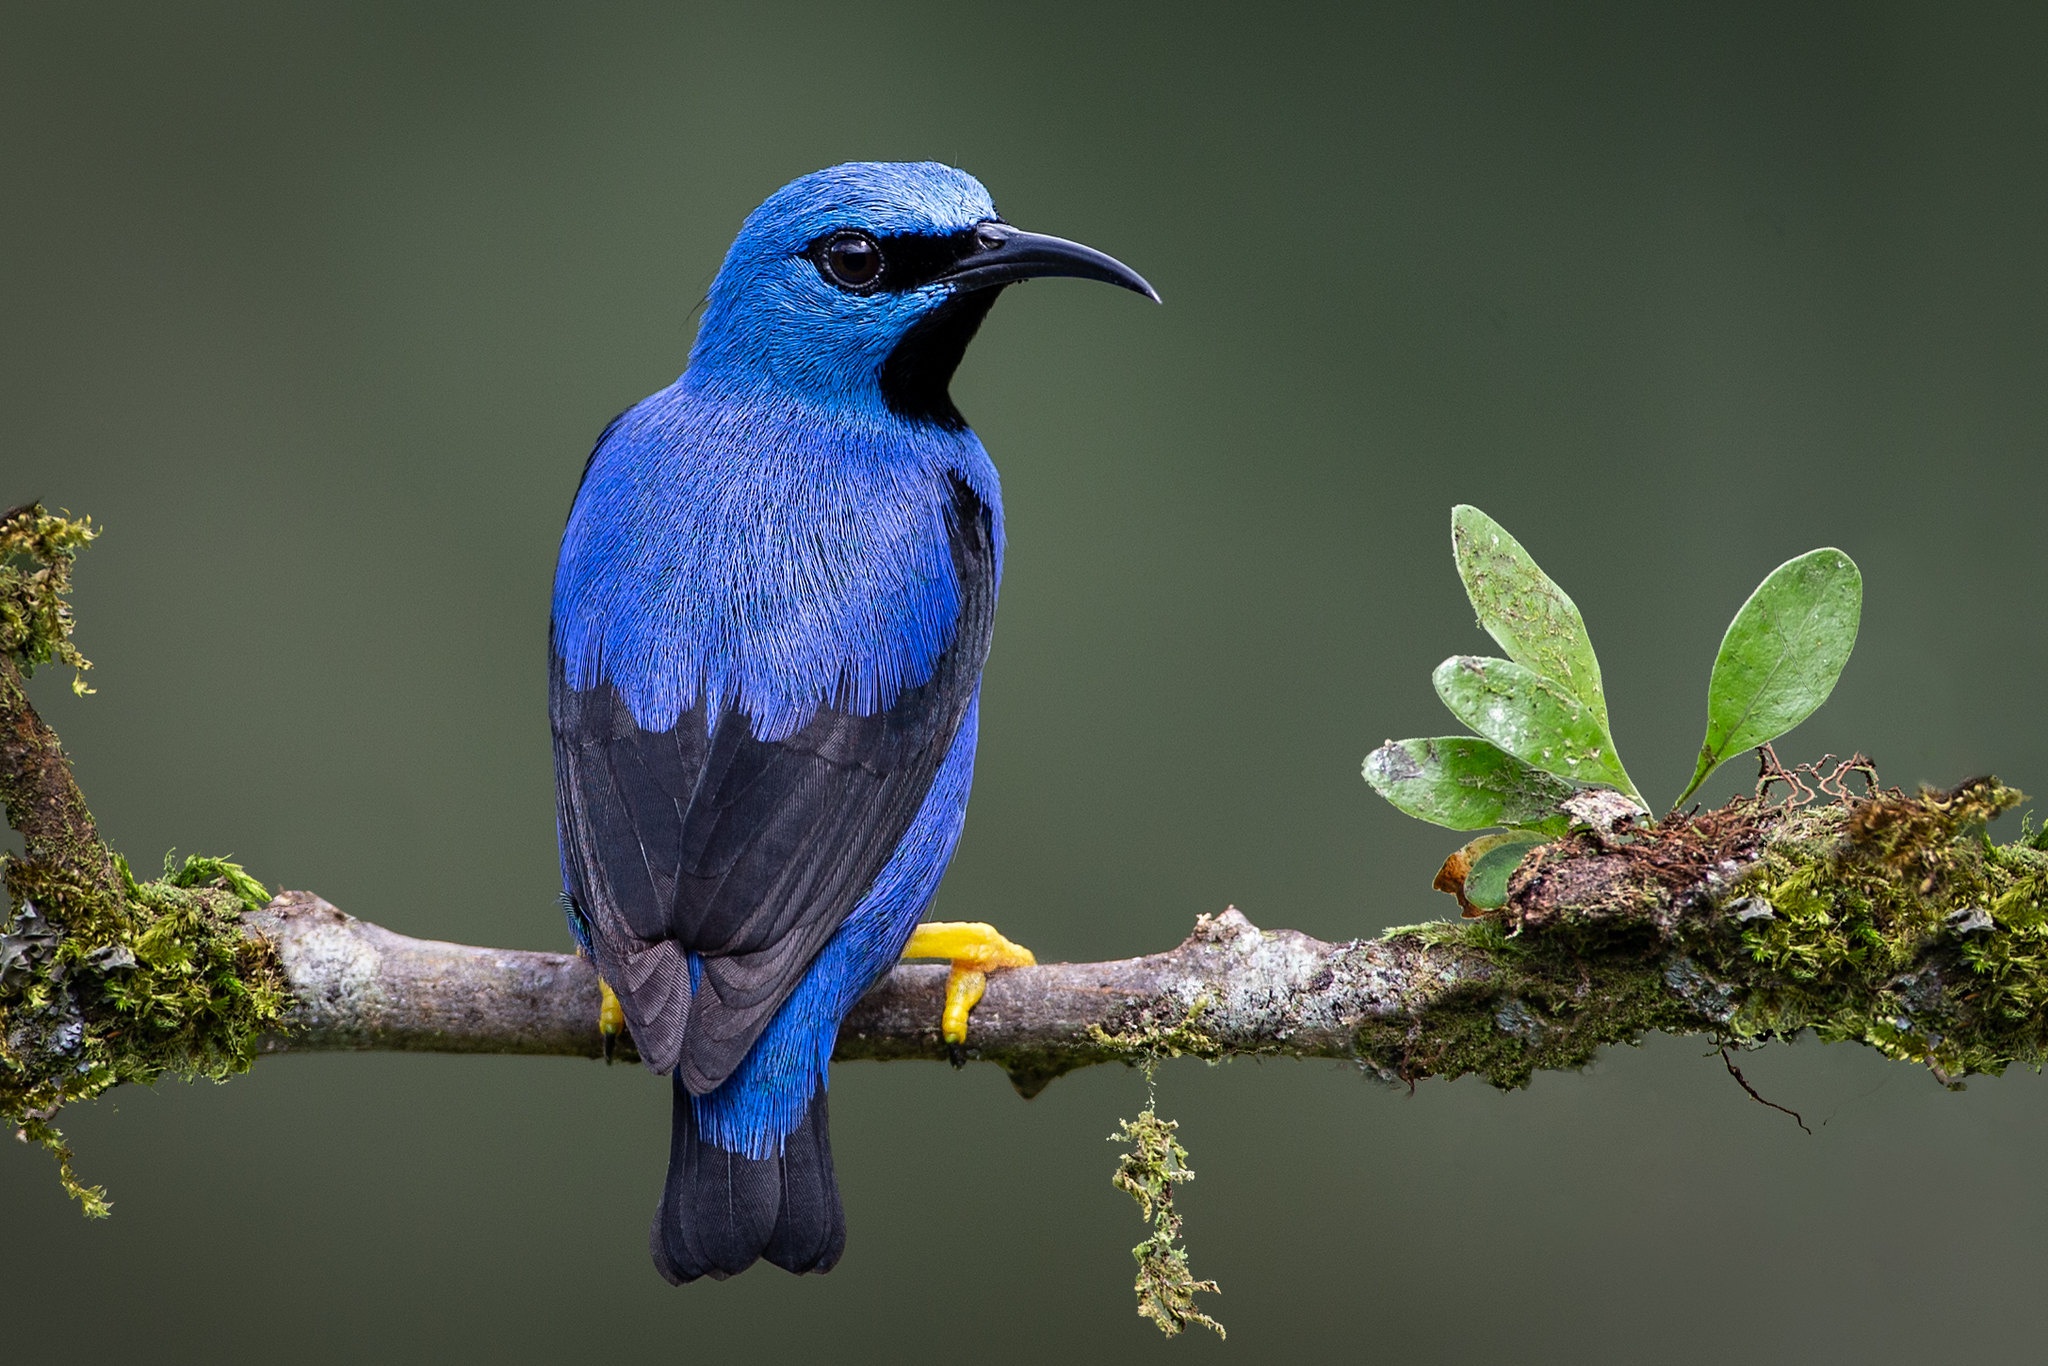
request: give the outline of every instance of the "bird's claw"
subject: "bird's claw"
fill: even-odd
[[[969,1014],[985,992],[988,971],[1035,965],[1037,961],[1031,951],[1011,941],[985,922],[932,922],[918,925],[901,956],[906,959],[945,959],[951,963],[941,1024],[941,1036],[957,1052],[967,1039]]]
[[[613,1061],[618,1039],[625,1027],[625,1017],[622,1004],[617,996],[607,983],[600,979],[601,1001],[598,1022],[604,1061],[609,1065]]]

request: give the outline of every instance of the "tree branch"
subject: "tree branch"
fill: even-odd
[[[1165,953],[1108,962],[1050,964],[995,973],[973,1015],[968,1048],[961,1054],[941,1040],[938,1028],[947,972],[941,965],[898,965],[870,992],[844,1023],[835,1056],[840,1060],[983,1059],[1002,1065],[1028,1095],[1065,1070],[1098,1062],[1184,1052],[1207,1056],[1254,1054],[1361,1059],[1359,1032],[1368,1022],[1427,1018],[1453,998],[1470,997],[1498,974],[1483,952],[1419,935],[1332,945],[1291,930],[1261,931],[1236,909],[1200,919],[1186,942]],[[409,938],[349,916],[309,892],[286,892],[244,922],[276,952],[295,1002],[289,1030],[265,1038],[264,1051],[390,1050],[602,1056],[597,973],[587,961],[573,955],[485,948]]]
[[[1986,777],[1944,793],[1878,791],[1866,764],[1786,771],[1769,761],[1757,796],[1641,826],[1612,816],[1535,850],[1517,867],[1498,910],[1338,944],[1256,927],[1235,909],[1199,919],[1187,941],[1164,953],[1105,963],[1056,963],[992,974],[963,1050],[938,1038],[944,967],[898,965],[854,1008],[837,1040],[840,1059],[984,1059],[1002,1066],[1026,1096],[1076,1066],[1177,1055],[1338,1057],[1395,1082],[1474,1073],[1516,1087],[1540,1069],[1581,1067],[1603,1046],[1662,1030],[1742,1046],[1811,1030],[1926,1065],[1942,1081],[2048,1058],[2048,837],[1994,846],[1982,831],[2021,795]],[[166,1071],[224,1077],[266,1052],[354,1049],[600,1056],[597,976],[580,958],[414,940],[345,915],[310,892],[268,895],[233,863],[201,858],[142,884],[101,844],[58,742],[27,699],[22,675],[37,658],[70,657],[60,576],[15,572],[13,616],[44,625],[0,652],[0,800],[28,850],[4,869],[13,909],[0,925],[0,1114],[57,1147],[48,1119],[62,1104]],[[23,552],[56,566],[86,531],[29,509],[4,524],[43,537]],[[1852,767],[1872,780],[1862,797],[1843,786]],[[1454,860],[1438,883],[1464,897]],[[1771,803],[1764,790],[1782,782],[1792,795]]]
[[[872,990],[842,1026],[839,1059],[985,1059],[1003,1067],[1026,1096],[1076,1066],[1182,1054],[1345,1058],[1391,1081],[1476,1073],[1513,1087],[1542,1069],[1583,1066],[1601,1046],[1661,1030],[1743,1045],[1813,1029],[1830,1038],[1854,1038],[1929,1067],[1940,1080],[2042,1058],[2048,1046],[2040,1009],[2048,979],[2033,952],[2048,935],[2048,853],[1984,841],[1981,824],[2018,797],[1988,778],[1947,793],[1891,794],[1826,806],[1767,805],[1757,798],[1639,830],[1583,831],[1541,849],[1516,874],[1499,916],[1418,926],[1371,940],[1326,943],[1291,930],[1261,931],[1235,909],[1200,919],[1186,942],[1164,953],[1110,962],[1049,964],[993,974],[962,1051],[937,1036],[945,969],[899,965]],[[596,974],[581,959],[416,941],[348,917],[308,893],[285,893],[247,924],[274,947],[297,1004],[290,1030],[265,1043],[268,1049],[382,1048],[599,1055]]]
[[[0,802],[10,826],[22,835],[28,861],[62,867],[97,889],[110,890],[115,886],[114,867],[57,738],[29,703],[22,671],[12,656],[0,652]]]

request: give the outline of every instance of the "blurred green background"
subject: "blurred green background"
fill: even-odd
[[[109,836],[142,866],[168,848],[235,853],[259,876],[416,935],[560,949],[543,674],[546,593],[560,527],[586,450],[606,420],[681,368],[700,296],[743,213],[790,176],[847,158],[945,158],[983,177],[1011,221],[1097,244],[1148,274],[1167,306],[1059,282],[1012,292],[969,355],[955,392],[1004,471],[1011,541],[971,822],[937,911],[993,921],[1050,959],[1136,954],[1177,943],[1196,915],[1234,902],[1260,923],[1344,938],[1446,912],[1428,880],[1454,838],[1397,816],[1360,782],[1359,759],[1384,738],[1450,730],[1426,677],[1441,657],[1482,647],[1449,560],[1448,508],[1475,501],[1511,527],[1586,610],[1631,770],[1667,801],[1689,773],[1721,627],[1770,567],[1820,543],[1847,548],[1868,578],[1863,640],[1834,699],[1783,751],[1869,750],[1890,782],[1950,782],[1985,770],[2048,792],[2041,523],[2048,506],[2048,11],[2035,6],[1192,7],[14,5],[0,19],[0,503],[39,498],[102,520],[77,596],[97,697],[36,680]],[[849,1065],[836,1073],[832,1119],[853,1241],[834,1275],[667,1288],[643,1251],[666,1150],[668,1087],[641,1072],[567,1061],[324,1056],[271,1060],[229,1085],[125,1091],[65,1116],[88,1177],[110,1185],[116,1216],[88,1226],[33,1150],[0,1151],[9,1359],[89,1344],[99,1360],[1182,1360],[1865,1361],[2032,1354],[2048,1253],[2048,1081],[1978,1079],[1960,1096],[1855,1047],[1775,1047],[1745,1064],[1816,1136],[1746,1099],[1697,1041],[1658,1040],[1505,1096],[1473,1080],[1398,1093],[1334,1064],[1171,1065],[1159,1085],[1201,1177],[1182,1200],[1195,1262],[1232,1337],[1161,1343],[1129,1298],[1137,1213],[1109,1184],[1111,1128],[1143,1103],[1136,1074],[1097,1068],[1023,1104],[993,1068]],[[1739,762],[1706,790],[1717,801],[1748,780]]]

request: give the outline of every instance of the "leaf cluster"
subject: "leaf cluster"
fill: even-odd
[[[1408,815],[1456,830],[1504,829],[1454,854],[1460,896],[1471,908],[1503,905],[1507,879],[1530,847],[1565,834],[1576,822],[1572,799],[1587,789],[1611,791],[1645,818],[1651,810],[1622,762],[1613,738],[1598,660],[1578,606],[1508,531],[1476,507],[1461,505],[1453,510],[1453,558],[1479,622],[1507,657],[1454,656],[1437,667],[1432,680],[1442,702],[1473,734],[1389,741],[1365,759],[1364,776],[1380,795]],[[1807,718],[1829,696],[1853,648],[1861,608],[1861,573],[1842,551],[1824,547],[1781,565],[1751,595],[1725,633],[1709,684],[1707,728],[1693,778],[1674,805],[1682,804],[1719,765],[1741,750],[1767,743]]]

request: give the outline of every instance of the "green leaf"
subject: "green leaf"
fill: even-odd
[[[1710,683],[1708,726],[1693,779],[1674,805],[1685,802],[1715,768],[1734,754],[1775,740],[1811,715],[1831,693],[1853,649],[1860,620],[1862,582],[1859,569],[1845,553],[1832,547],[1815,550],[1782,564],[1759,585],[1731,622],[1716,658]]]
[[[1542,571],[1514,537],[1477,507],[1461,504],[1453,509],[1453,547],[1458,571],[1480,622],[1513,661],[1556,681],[1591,712],[1603,730],[1609,726],[1600,670],[1582,615],[1570,597]]]
[[[1466,875],[1463,893],[1465,902],[1480,909],[1497,909],[1506,904],[1509,879],[1531,849],[1544,842],[1541,838],[1519,839],[1511,837],[1489,847],[1472,862]]]
[[[1389,741],[1366,758],[1363,775],[1378,793],[1405,814],[1459,831],[1505,826],[1563,834],[1569,823],[1557,805],[1574,792],[1574,785],[1526,764],[1488,741],[1470,735]]]
[[[1432,676],[1439,696],[1459,720],[1512,755],[1548,773],[1577,782],[1611,784],[1642,806],[1642,799],[1620,763],[1602,720],[1562,683],[1513,661],[1461,655],[1444,661]]]

